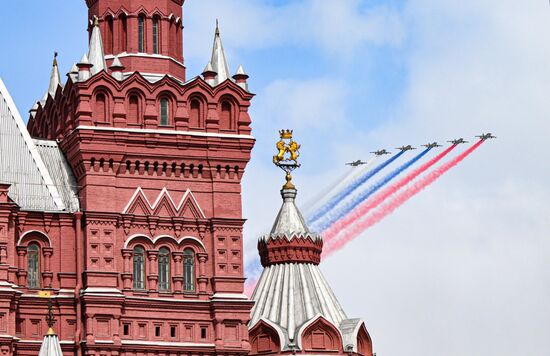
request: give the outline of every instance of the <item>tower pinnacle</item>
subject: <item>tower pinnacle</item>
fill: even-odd
[[[58,54],[57,52],[54,52],[54,56],[53,60],[52,67],[48,89],[44,96],[42,100],[45,102],[47,100],[48,96],[49,95],[54,96],[58,86],[61,86],[61,78],[58,66],[57,58]]]
[[[99,20],[97,16],[94,16],[94,19],[92,33],[90,38],[89,47],[88,57],[89,61],[93,66],[91,70],[92,75],[96,74],[103,70],[106,70],[107,66],[105,59],[105,57],[101,32],[99,25]]]
[[[220,21],[216,20],[216,27],[211,60],[210,62],[212,66],[213,71],[217,73],[217,76],[214,81],[214,86],[219,84],[230,78],[230,75],[228,63],[225,54],[221,38],[219,26],[219,22]]]

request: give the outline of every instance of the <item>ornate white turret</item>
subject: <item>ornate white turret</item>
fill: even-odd
[[[273,354],[322,354],[328,351],[342,355],[347,354],[357,354],[372,356],[372,343],[362,319],[348,319],[339,302],[319,268],[323,243],[321,236],[310,231],[295,202],[297,191],[291,181],[291,172],[300,166],[297,161],[300,145],[292,140],[292,130],[283,130],[277,146],[279,153],[273,157],[273,162],[287,173],[287,182],[281,191],[283,202],[270,233],[259,239],[258,247],[264,269],[252,296],[254,302],[249,325],[252,350],[251,355],[266,353]]]

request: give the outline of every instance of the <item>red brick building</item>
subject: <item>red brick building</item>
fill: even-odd
[[[5,87],[0,84],[0,183],[0,355],[37,355],[46,330],[45,301],[36,295],[40,289],[53,293],[57,332],[64,355],[169,355],[248,354],[249,348],[247,324],[252,304],[243,293],[241,180],[253,147],[248,110],[253,95],[247,90],[246,75],[241,66],[231,78],[217,29],[212,57],[203,75],[187,80],[183,52],[182,0],[86,0],[89,11],[89,50],[62,81],[54,59],[49,88],[44,98],[34,106],[26,128]]]
[[[323,239],[309,230],[295,204],[296,189],[282,189],[283,205],[270,234],[259,239],[259,250],[265,270],[250,301],[244,293],[241,180],[254,145],[248,108],[253,95],[248,91],[247,76],[241,65],[231,77],[217,25],[211,59],[201,76],[187,80],[184,62],[182,8],[184,0],[85,0],[89,10],[89,50],[62,81],[55,58],[47,92],[33,107],[26,127],[7,89],[0,79],[0,355],[8,355],[158,355],[242,355],[289,354],[372,355],[372,344],[363,320],[348,318],[319,270]],[[52,296],[51,312],[56,318],[55,333],[46,317],[46,302],[37,292],[47,290]]]

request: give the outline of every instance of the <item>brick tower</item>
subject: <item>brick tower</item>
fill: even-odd
[[[47,327],[44,318],[45,301],[36,292],[46,289],[52,293],[57,333],[64,355],[215,355],[245,355],[250,349],[247,324],[253,304],[243,294],[243,281],[241,180],[253,146],[248,109],[253,95],[248,91],[247,76],[241,65],[231,78],[217,25],[212,56],[202,75],[186,82],[183,49],[182,0],[85,0],[89,10],[89,50],[67,75],[68,79],[64,85],[54,58],[47,94],[33,106],[26,130],[5,86],[0,85],[0,128],[8,139],[0,142],[0,267],[0,348],[3,355],[36,355]]]

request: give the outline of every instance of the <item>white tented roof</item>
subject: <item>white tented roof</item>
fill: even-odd
[[[53,334],[49,334],[44,337],[38,356],[63,356],[63,355],[59,341],[57,335]]]
[[[11,185],[9,192],[9,197],[24,210],[55,211],[61,211],[78,210],[78,203],[75,207],[73,198],[65,199],[59,188],[66,185],[61,178],[65,174],[68,181],[73,175],[63,157],[63,164],[58,164],[50,161],[49,167],[45,162],[41,154],[42,149],[38,148],[30,136],[9,92],[0,78],[0,182]],[[53,177],[51,172],[62,166],[65,172],[56,172]],[[68,207],[65,202],[69,202]]]

